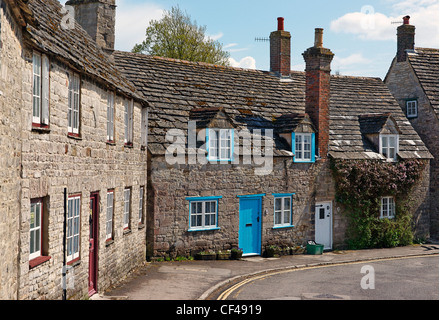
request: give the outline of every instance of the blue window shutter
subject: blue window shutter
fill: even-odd
[[[292,132],[291,141],[291,146],[292,150],[291,150],[294,155],[294,162],[295,160],[295,155],[296,151],[295,149],[296,145],[295,132]]]
[[[316,140],[315,142],[316,134],[314,133],[312,133],[311,138],[311,162],[313,163],[315,162],[316,154]]]
[[[206,146],[207,158],[208,162],[210,160],[209,157],[209,130],[210,132],[209,128],[204,129],[206,130]]]

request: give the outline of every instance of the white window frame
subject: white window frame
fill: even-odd
[[[133,99],[129,100],[130,99],[125,99],[124,104],[124,141],[125,145],[132,145],[133,141],[133,121],[134,103]]]
[[[208,157],[209,161],[231,161],[233,157],[233,144],[234,134],[233,129],[208,129],[209,145]]]
[[[312,160],[312,133],[296,133],[295,136],[295,161],[302,162],[311,162]],[[306,157],[306,153],[309,153],[309,157]],[[310,139],[307,143],[306,139]],[[306,148],[309,146],[309,149]]]
[[[399,151],[399,135],[395,134],[380,134],[379,139],[379,144],[380,153],[387,158],[387,161],[396,161],[397,159],[397,155]],[[392,140],[394,141],[394,145],[389,145]],[[393,150],[393,157],[391,157],[391,154]]]
[[[39,199],[34,202],[31,202],[30,214],[29,245],[29,260],[31,260],[41,256],[42,244],[42,233],[43,211],[43,204],[42,199]]]
[[[144,190],[145,190],[143,186],[140,187],[139,196],[139,223],[140,225],[143,221],[143,216],[144,198]]]
[[[114,142],[115,120],[114,122],[115,116],[115,93],[110,91],[108,92],[107,111],[107,141],[112,143]]]
[[[289,196],[276,196],[274,199],[274,227],[285,227],[292,226],[292,210],[293,200],[291,195],[287,195]],[[287,208],[286,203],[287,199],[289,202],[289,208]],[[280,209],[277,205],[280,200]],[[288,219],[287,223],[285,220],[286,216]],[[280,219],[280,224],[278,221],[277,223],[279,217]]]
[[[123,222],[123,228],[125,229],[129,229],[130,219],[131,199],[131,188],[125,188],[124,191],[124,203]]]
[[[108,190],[107,193],[107,202],[106,223],[106,240],[112,240],[113,238],[113,227],[114,207],[114,190]]]
[[[382,219],[386,218],[390,219],[394,219],[396,210],[395,205],[395,201],[394,197],[383,197],[381,198],[380,217]]]
[[[79,258],[80,252],[80,234],[81,226],[80,228],[81,212],[81,196],[70,196],[68,199],[67,224],[67,233],[66,237],[67,239],[67,250],[66,254],[67,258],[67,262],[69,262]]]
[[[407,100],[406,103],[406,108],[407,118],[414,118],[418,117],[418,101],[414,99],[412,100]]]
[[[141,147],[145,148],[147,147],[148,135],[148,122],[149,112],[147,108],[142,108],[141,115]]]
[[[189,212],[190,210],[189,219],[189,231],[200,230],[209,230],[217,228],[218,218],[218,199],[211,199],[203,200],[191,200],[189,203]]]
[[[32,87],[32,123],[35,125],[49,125],[49,94],[50,72],[50,62],[47,56],[38,52],[34,51],[33,54],[33,62],[32,66],[33,70]]]
[[[68,132],[72,134],[79,135],[80,117],[80,93],[81,87],[79,74],[71,72],[73,73],[69,73],[69,84],[68,107]]]

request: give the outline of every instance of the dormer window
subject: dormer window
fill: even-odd
[[[389,161],[396,161],[397,159],[397,154],[399,150],[399,135],[381,134],[380,137],[380,153]]]
[[[315,133],[292,133],[292,140],[293,148],[292,152],[295,154],[294,161],[297,162],[315,162]]]
[[[231,161],[233,153],[233,144],[234,134],[233,129],[207,129],[208,161]]]

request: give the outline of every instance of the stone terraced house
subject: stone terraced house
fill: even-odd
[[[108,46],[99,46],[68,14],[57,0],[0,0],[0,45],[0,206],[1,210],[0,229],[0,299],[80,299],[106,289],[119,281],[145,261],[146,233],[145,223],[147,158],[146,153],[146,104],[130,82],[119,72],[104,51],[111,48],[111,34],[107,34]],[[101,9],[108,4],[99,2],[97,6]],[[103,15],[101,19],[109,20]]]
[[[271,34],[271,72],[266,72],[183,61],[118,51],[112,53],[117,66],[143,95],[150,105],[148,140],[147,257],[189,255],[205,250],[219,250],[241,247],[246,255],[263,254],[268,245],[288,246],[302,244],[309,240],[314,240],[330,249],[344,246],[347,225],[342,206],[336,200],[335,182],[330,168],[332,159],[392,161],[420,159],[428,164],[431,155],[408,121],[386,86],[381,79],[330,75],[330,65],[334,54],[322,45],[323,29],[316,29],[315,44],[303,53],[306,64],[306,72],[290,72],[290,33],[284,30],[283,19],[278,18],[278,30]],[[429,210],[429,167],[425,166],[421,179],[413,190],[415,201],[411,208],[415,232],[428,237],[430,221]],[[395,200],[384,193],[381,198],[381,215],[394,216]]]
[[[393,61],[384,81],[387,85],[399,104],[402,110],[429,150],[434,157],[431,162],[431,174],[430,189],[431,205],[430,209],[431,215],[431,232],[433,237],[439,237],[439,181],[437,178],[439,174],[439,61],[439,49],[415,47],[415,26],[410,24],[410,17],[406,16],[403,20],[403,24],[398,27],[397,48],[397,54]]]

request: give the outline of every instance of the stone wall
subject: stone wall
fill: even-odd
[[[68,298],[77,299],[88,296],[89,258],[89,206],[91,193],[98,192],[99,196],[98,247],[98,291],[102,291],[121,280],[131,271],[145,261],[146,227],[138,222],[139,194],[141,186],[146,186],[146,154],[140,146],[141,124],[141,104],[135,103],[134,111],[134,139],[132,148],[124,145],[124,99],[118,95],[115,100],[115,144],[107,144],[107,89],[87,76],[81,75],[80,137],[68,137],[67,113],[68,99],[68,74],[72,70],[54,57],[50,57],[50,130],[39,130],[32,127],[32,50],[24,50],[25,65],[23,75],[23,107],[20,117],[24,123],[21,135],[22,141],[22,183],[19,268],[20,268],[19,299],[60,299],[62,295],[61,281],[63,260],[64,187],[69,195],[81,195],[80,250],[80,260],[68,266],[68,279],[74,280],[74,285],[67,290]],[[50,256],[49,260],[32,268],[29,265],[29,216],[31,199],[43,197],[46,204],[47,235],[45,255]],[[115,189],[114,216],[114,240],[106,242],[107,189]],[[131,187],[131,214],[129,231],[123,229],[123,192],[125,187]]]
[[[301,164],[293,163],[291,158],[275,158],[273,172],[266,176],[255,176],[253,167],[249,165],[219,164],[169,166],[163,157],[154,157],[149,161],[148,188],[148,253],[149,257],[171,255],[192,255],[199,251],[210,249],[228,249],[239,245],[239,195],[266,194],[262,201],[262,249],[271,244],[283,245],[304,244],[307,240],[314,239],[314,206],[317,201],[334,201],[334,184],[328,162],[322,161],[315,164]],[[220,230],[194,232],[188,232],[189,224],[189,202],[186,197],[206,197],[209,196],[222,196],[218,208],[218,225]],[[274,193],[296,193],[293,197],[293,228],[274,229]],[[344,234],[344,226],[339,215],[334,218],[334,233],[337,239],[344,238],[338,234]]]
[[[431,204],[430,208],[431,224],[431,235],[434,237],[439,237],[439,182],[437,178],[439,175],[439,121],[412,68],[408,62],[398,62],[394,61],[386,78],[385,82],[395,98],[400,105],[404,113],[406,113],[406,99],[417,99],[418,103],[418,116],[415,118],[408,118],[411,124],[434,157],[431,161],[430,176],[430,194]]]
[[[23,62],[21,55],[22,49],[22,40],[21,27],[15,23],[4,2],[0,1],[1,6],[0,13],[1,34],[0,59],[0,213],[0,250],[2,258],[0,262],[0,300],[11,299],[17,299],[19,276],[17,260],[19,248],[19,232],[20,218],[18,214],[20,207],[20,170],[21,148],[20,134],[21,128],[21,85]]]

